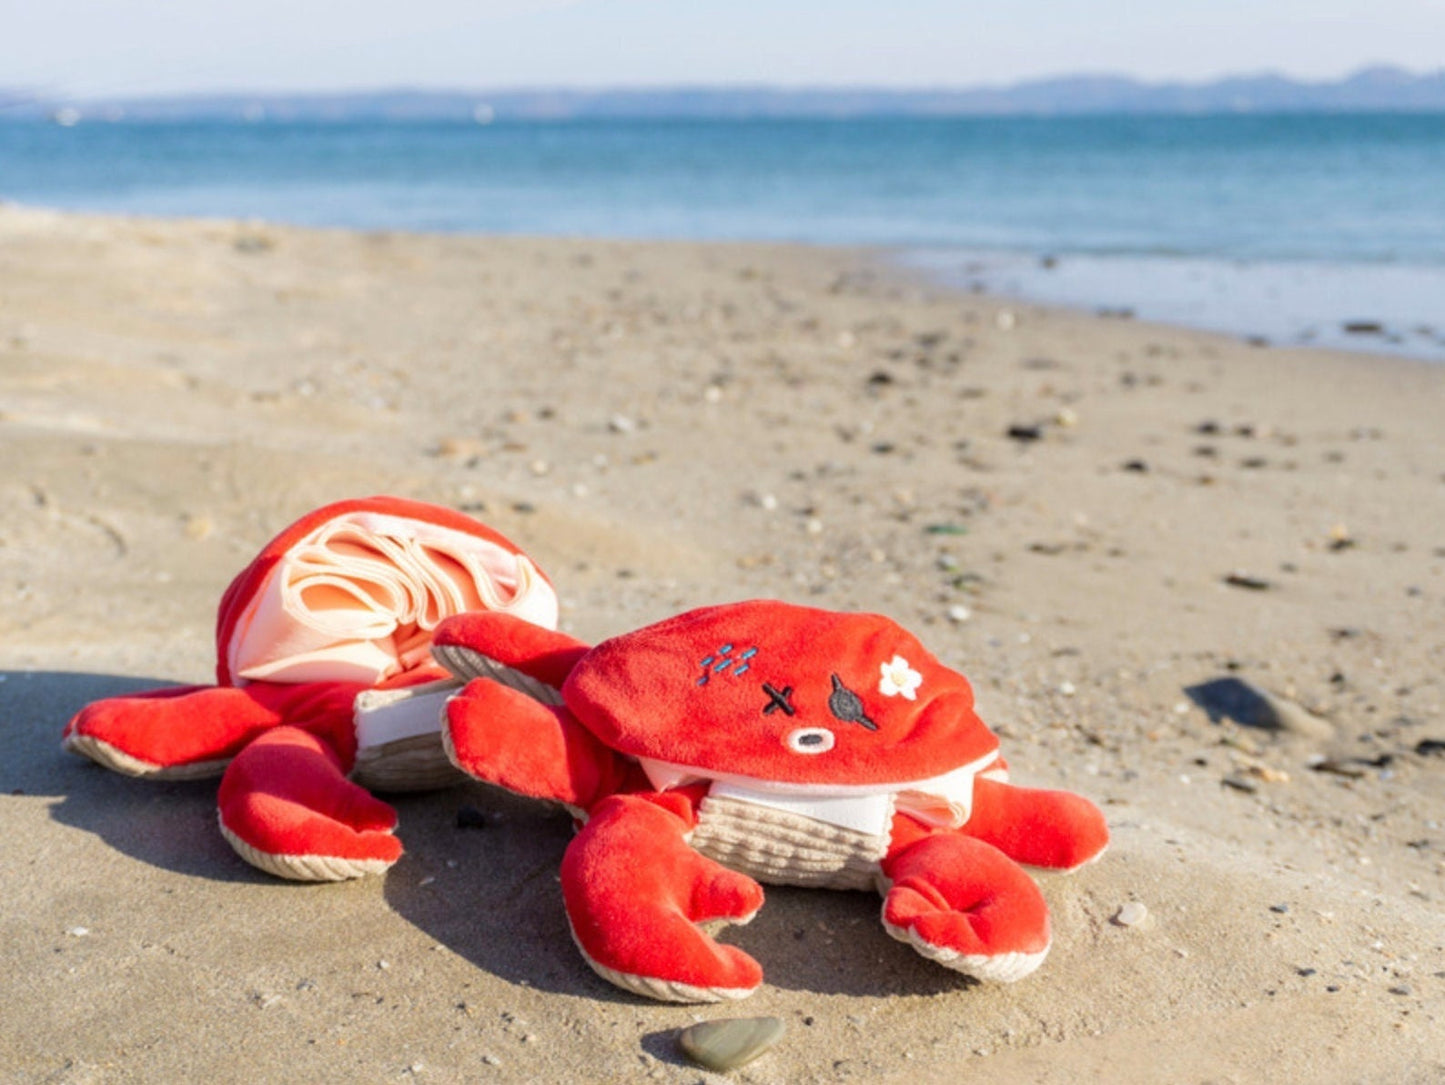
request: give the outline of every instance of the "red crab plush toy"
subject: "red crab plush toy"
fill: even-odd
[[[466,613],[437,628],[433,653],[459,674],[474,675],[499,662],[560,691],[562,703],[548,705],[481,676],[448,702],[445,740],[455,764],[473,776],[517,793],[564,803],[584,824],[562,859],[562,892],[574,939],[597,974],[629,991],[676,1002],[744,997],[761,985],[761,966],[741,950],[715,942],[697,924],[748,921],[764,901],[758,882],[855,889],[876,886],[886,896],[881,919],[890,933],[944,966],[984,979],[1015,981],[1039,966],[1051,943],[1045,899],[1020,864],[1071,870],[1100,856],[1109,836],[1101,812],[1081,796],[1011,786],[996,738],[977,717],[966,678],[939,663],[917,639],[886,618],[755,601],[696,610],[591,647],[502,613]]]
[[[442,619],[480,609],[506,615],[523,628],[553,627],[558,601],[550,583],[515,545],[481,523],[447,508],[380,496],[342,502],[317,509],[281,532],[227,588],[217,613],[217,685],[168,688],[99,701],[83,709],[65,728],[63,747],[124,774],[169,780],[223,775],[219,795],[220,830],[244,860],[277,876],[300,880],[337,880],[386,870],[400,855],[395,811],[360,785],[406,791],[460,779],[445,759],[439,733],[441,706],[459,684],[429,656],[432,634]],[[549,695],[520,676],[488,668],[499,680]]]

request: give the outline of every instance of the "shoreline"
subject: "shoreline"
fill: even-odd
[[[1330,262],[1325,260],[1255,260],[1177,255],[987,252],[942,247],[897,249],[894,257],[902,266],[921,269],[960,289],[1035,304],[1062,307],[1115,319],[1134,319],[1233,336],[1253,346],[1281,346],[1445,362],[1445,327],[1432,307],[1445,293],[1445,267],[1420,264]]]
[[[626,236],[528,232],[500,233],[444,228],[417,230],[384,226],[322,225],[264,218],[95,211],[25,203],[0,197],[0,208],[51,214],[187,222],[242,222],[281,229],[352,231],[365,234],[546,241],[588,241],[625,244],[794,246],[843,253],[869,252],[904,273],[921,272],[945,287],[992,297],[999,302],[1038,305],[1123,320],[1133,319],[1233,337],[1252,345],[1324,349],[1364,355],[1445,362],[1445,318],[1435,301],[1445,294],[1445,265],[1391,261],[1366,262],[1305,258],[1207,256],[1196,254],[1095,253],[1042,246],[1015,250],[965,247],[950,243],[867,242],[757,237]]]
[[[0,1058],[23,1081],[228,1079],[242,1050],[252,1078],[533,1081],[596,1077],[763,1082],[940,1081],[1011,1071],[1042,1081],[1180,1079],[1410,1081],[1445,1072],[1445,849],[1445,763],[1429,743],[1445,739],[1445,472],[1438,435],[1445,367],[1320,350],[1251,347],[1225,336],[975,296],[891,267],[873,250],[770,245],[354,233],[250,223],[31,213],[0,205],[0,432],[10,469],[0,492],[0,582],[10,594],[0,627],[0,809],[13,906],[0,925],[8,1017]],[[1055,947],[1039,973],[1014,986],[968,985],[886,936],[875,895],[771,888],[757,921],[726,936],[764,964],[764,990],[731,1008],[663,1006],[620,995],[592,975],[570,944],[553,877],[570,832],[566,819],[468,787],[397,799],[406,856],[386,877],[321,888],[282,884],[246,869],[215,832],[214,783],[152,785],[116,776],[57,750],[63,721],[85,701],[163,681],[207,681],[214,609],[224,584],[281,525],[326,500],[386,490],[467,509],[527,549],[559,587],[565,629],[590,642],[702,603],[761,596],[891,614],[970,680],[1019,782],[1081,791],[1106,810],[1115,845],[1086,871],[1039,879],[1054,915]],[[677,1054],[672,1034],[696,1018],[778,1015],[789,1031],[775,1051],[728,1079],[706,1077]],[[1248,726],[1211,712],[1207,683],[1247,681],[1327,722],[1313,735]],[[466,805],[490,812],[484,832],[457,829]],[[1116,922],[1129,902],[1147,906],[1144,924]]]

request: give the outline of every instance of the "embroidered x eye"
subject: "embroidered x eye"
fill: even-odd
[[[828,707],[833,716],[843,722],[858,723],[870,730],[877,731],[879,726],[868,717],[862,701],[856,693],[844,686],[839,676],[834,673],[831,677],[833,688],[828,700]]]
[[[762,708],[763,715],[771,715],[774,711],[781,710],[789,717],[794,716],[796,711],[789,699],[793,692],[793,687],[785,686],[782,690],[778,690],[769,683],[763,683],[763,690],[769,698],[769,703]]]
[[[827,752],[835,746],[835,735],[825,728],[803,728],[791,732],[786,739],[786,743],[793,752],[801,754],[817,754]]]

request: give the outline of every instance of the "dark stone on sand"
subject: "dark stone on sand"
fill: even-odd
[[[1268,590],[1273,587],[1272,583],[1266,579],[1243,573],[1235,572],[1225,576],[1224,581],[1227,585],[1244,589],[1256,591]]]
[[[1150,470],[1146,460],[1137,459],[1131,459],[1122,464],[1122,470],[1127,472],[1142,473],[1146,473]]]
[[[1272,694],[1236,677],[1225,677],[1210,680],[1184,689],[1185,694],[1208,714],[1212,722],[1229,719],[1243,726],[1294,733],[1316,738],[1327,738],[1333,735],[1333,725],[1287,699]]]
[[[1308,765],[1312,771],[1339,776],[1350,779],[1358,779],[1365,776],[1365,769],[1351,761],[1327,758]]]
[[[1418,742],[1415,747],[1415,752],[1422,756],[1445,756],[1445,740],[1432,738],[1427,738]]]
[[[1342,325],[1343,331],[1348,334],[1358,334],[1362,335],[1369,334],[1378,335],[1384,332],[1384,326],[1381,322],[1372,320],[1345,321]]]
[[[1022,443],[1028,443],[1040,440],[1043,435],[1041,426],[1035,425],[1014,424],[1008,427],[1006,436]]]

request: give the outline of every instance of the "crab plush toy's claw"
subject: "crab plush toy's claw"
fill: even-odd
[[[345,777],[340,759],[332,747],[312,733],[284,725],[266,733],[242,750],[226,771],[218,798],[220,824],[223,834],[240,856],[264,871],[292,880],[335,881],[386,871],[401,855],[401,843],[392,835],[397,819],[394,809]]]
[[[675,1002],[712,1002],[746,997],[762,985],[761,965],[741,950],[717,943],[697,925],[703,922],[747,923],[763,904],[763,889],[751,878],[722,866],[691,849],[683,839],[693,820],[683,797],[621,795],[603,801],[568,848],[561,868],[564,900],[574,939],[593,970],[610,982],[646,997]]]
[[[402,790],[431,786],[455,776],[441,749],[440,716],[446,693],[425,684],[451,678],[430,656],[432,634],[445,618],[474,609],[505,612],[524,624],[556,625],[557,599],[549,582],[511,542],[468,516],[443,507],[384,497],[341,502],[316,510],[285,529],[235,578],[222,598],[217,621],[217,685],[165,689],[100,701],[85,708],[66,727],[63,746],[118,772],[158,779],[195,778],[224,772],[219,801],[222,832],[245,860],[273,874],[300,880],[333,880],[386,869],[400,854],[393,810],[346,777],[353,773],[370,785]]]
[[[884,900],[883,922],[890,935],[913,946],[921,954],[956,971],[989,981],[1014,981],[1031,973],[1043,962],[1050,945],[1049,915],[1044,897],[1028,874],[1001,852],[987,843],[956,834],[940,834],[927,837],[884,863],[884,873],[893,880]]]

